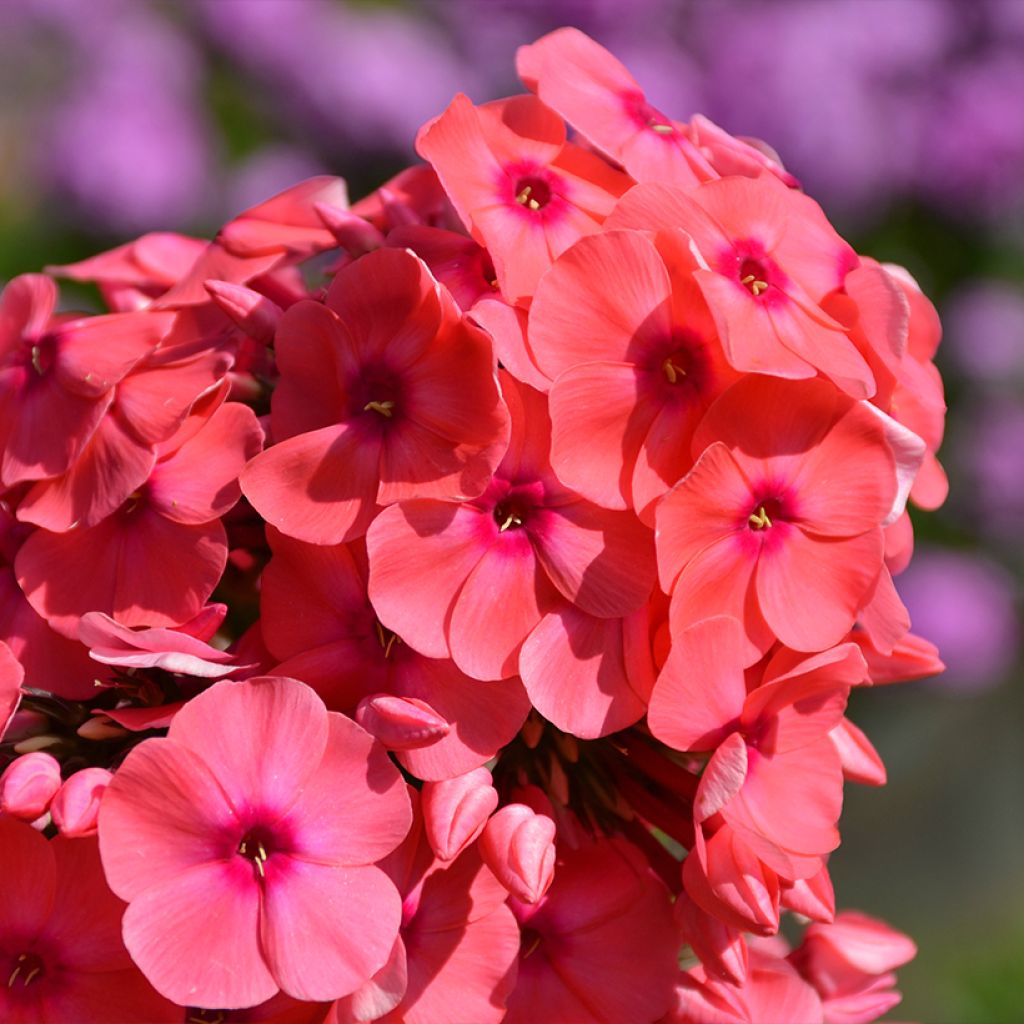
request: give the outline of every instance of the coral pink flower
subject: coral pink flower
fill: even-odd
[[[685,129],[651,105],[631,73],[608,51],[576,28],[562,28],[517,51],[517,70],[524,84],[577,129],[602,152],[625,168],[637,181],[661,181],[687,188],[719,176],[706,158],[690,140]]]
[[[19,584],[35,610],[64,636],[76,637],[79,619],[90,610],[106,613],[124,625],[172,626],[194,617],[204,605],[222,575],[227,556],[226,536],[220,518],[239,500],[238,473],[261,446],[262,432],[252,411],[239,403],[226,403],[211,413],[197,410],[172,438],[157,448],[157,462],[146,483],[113,514],[90,528],[60,533],[37,530],[19,549],[14,565]]]
[[[520,937],[516,921],[506,904],[506,892],[483,863],[476,848],[471,846],[450,863],[439,863],[432,858],[418,815],[404,845],[380,864],[394,881],[403,898],[403,919],[395,965],[390,965],[391,978],[384,982],[390,990],[391,1012],[352,1014],[354,999],[340,1001],[325,1024],[348,1024],[375,1018],[383,1024],[432,1024],[444,1020],[496,1024],[504,1019],[505,1003],[514,983]]]
[[[509,901],[522,932],[518,979],[510,1000],[506,1024],[524,1024],[542,1019],[548,1024],[644,1024],[657,1019],[669,1008],[677,966],[677,937],[667,889],[656,879],[634,846],[620,838],[596,840],[572,851],[565,851],[556,869],[555,880],[545,898],[535,905]]]
[[[330,709],[352,714],[363,699],[381,694],[426,702],[449,728],[431,744],[397,754],[404,766],[422,780],[451,778],[481,765],[516,735],[529,710],[529,701],[518,677],[483,683],[466,675],[448,658],[429,658],[415,651],[398,635],[383,627],[368,600],[366,560],[360,545],[314,546],[290,539],[269,527],[268,536],[274,554],[263,575],[261,588],[262,632],[267,647],[280,662],[275,673],[299,677],[315,689]]]
[[[738,986],[713,978],[703,966],[692,967],[681,975],[675,994],[675,1005],[662,1024],[763,1024],[767,1022],[787,1022],[805,1024],[821,1024],[823,1017],[822,1004],[815,991],[783,957],[758,949],[751,949],[748,973],[742,985]]]
[[[548,815],[535,812],[524,804],[513,803],[505,805],[488,820],[479,842],[479,850],[485,862],[495,876],[513,897],[524,903],[535,904],[544,896],[554,879],[556,823]]]
[[[689,448],[694,430],[712,400],[739,376],[724,360],[713,321],[691,272],[698,266],[681,233],[662,233],[655,244],[639,232],[609,231],[582,239],[560,257],[540,281],[529,315],[529,344],[539,366],[551,379],[552,465],[561,482],[606,508],[635,508],[642,518],[653,520],[652,503],[679,480],[693,463]]]
[[[76,263],[48,267],[47,271],[57,276],[83,282],[95,282],[109,308],[115,311],[127,311],[145,308],[156,298],[163,294],[184,276],[208,245],[205,241],[174,233],[156,232],[143,235],[136,240]]]
[[[73,1021],[77,1024],[105,1024],[113,1020],[130,1024],[178,1024],[182,1011],[156,993],[130,959],[121,938],[123,903],[112,894],[104,878],[95,838],[47,840],[30,826],[0,815],[0,1002],[0,1018],[11,1024],[32,1024],[39,1021]]]
[[[325,1000],[351,993],[385,963],[398,932],[401,902],[392,884],[373,863],[396,847],[410,826],[409,802],[399,775],[382,748],[349,719],[327,711],[311,689],[294,680],[270,677],[242,682],[220,682],[185,705],[174,718],[166,739],[149,739],[132,750],[109,785],[100,810],[100,841],[107,878],[128,904],[123,933],[132,955],[157,989],[181,1004],[233,1008],[261,1003],[281,989],[298,999]]]
[[[910,938],[878,920],[857,912],[840,913],[832,924],[812,924],[805,933],[802,944],[790,955],[789,960],[819,993],[824,1009],[824,1024],[866,1024],[877,1019],[901,1001],[901,994],[893,989],[896,979],[894,970],[913,959],[918,950]]]
[[[824,380],[792,382],[757,375],[739,381],[712,406],[694,437],[693,451],[702,454],[690,472],[657,507],[657,544],[662,587],[673,592],[671,615],[675,630],[710,615],[729,614],[743,622],[751,661],[770,646],[773,636],[796,650],[821,651],[839,642],[874,595],[883,564],[883,525],[900,515],[905,488],[919,463],[922,447],[897,451],[890,445],[884,418],[865,403],[854,403]]]
[[[508,442],[508,418],[497,385],[495,361],[487,336],[463,317],[420,260],[407,251],[386,249],[372,252],[338,272],[325,303],[300,302],[286,312],[277,334],[276,349],[282,377],[273,397],[272,434],[276,443],[246,468],[241,481],[245,494],[265,519],[289,535],[312,543],[332,544],[362,536],[379,506],[418,495],[474,497],[484,489]]]
[[[743,670],[741,628],[735,620],[717,616],[694,625],[674,639],[672,650],[652,693],[648,721],[652,734],[677,750],[715,752],[701,778],[693,806],[697,824],[717,814],[734,828],[758,837],[758,856],[784,877],[797,878],[790,855],[798,860],[824,855],[839,845],[837,822],[842,804],[842,773],[839,755],[828,735],[842,719],[850,687],[863,680],[867,669],[857,646],[849,643],[810,657],[780,649],[770,659],[749,694]]]
[[[537,281],[551,261],[581,236],[595,232],[632,180],[594,154],[566,141],[566,128],[560,117],[533,96],[518,96],[476,107],[460,93],[442,115],[421,130],[416,149],[432,165],[467,229],[491,254],[503,296],[511,302],[532,294]]]
[[[841,287],[848,272],[859,264],[856,254],[835,232],[814,200],[785,186],[770,173],[753,178],[731,176],[702,185],[688,193],[659,184],[642,184],[623,197],[606,226],[645,229],[684,228],[707,266],[693,274],[713,314],[727,359],[737,370],[806,379],[820,371],[856,399],[874,395],[876,384],[868,365],[840,323],[826,313],[821,304],[827,295]]]
[[[162,339],[171,326],[171,314],[123,313],[54,322],[53,315],[57,289],[48,277],[29,274],[14,279],[3,291],[0,302],[0,483],[7,488],[21,481],[45,479],[64,473],[86,445],[113,399],[113,386]]]
[[[591,616],[616,619],[644,605],[651,591],[650,534],[631,513],[603,510],[563,487],[553,475],[548,459],[550,429],[544,396],[503,376],[503,387],[512,417],[512,441],[487,491],[478,499],[460,503],[431,500],[407,501],[383,511],[366,536],[370,563],[369,596],[383,623],[417,650],[431,657],[450,657],[467,673],[479,679],[501,679],[516,673],[520,647],[545,614],[570,601]]]

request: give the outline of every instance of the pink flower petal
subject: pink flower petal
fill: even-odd
[[[236,852],[231,837],[241,829],[237,815],[216,778],[196,753],[168,739],[148,739],[134,748],[115,773],[101,803],[99,819],[100,850],[108,883],[121,899],[133,900],[152,886],[171,886],[186,871],[197,866],[223,860]],[[160,792],[160,801],[153,801],[153,792]]]
[[[399,844],[409,830],[411,819],[410,805],[404,782],[382,746],[357,724],[343,715],[331,712],[328,716],[329,732],[322,759],[302,785],[291,794],[292,805],[281,821],[281,828],[292,835],[294,857],[320,863],[351,866],[372,863],[387,855]]]
[[[391,880],[377,866],[341,867],[279,857],[268,862],[258,942],[278,984],[287,993],[298,999],[317,1001],[338,999],[356,990],[387,962],[398,934],[401,917],[401,899]]]
[[[380,456],[380,434],[375,436],[358,426],[335,425],[297,435],[274,445],[258,455],[245,467],[240,479],[242,492],[266,520],[287,535],[315,544],[334,544],[362,536],[375,514]]]
[[[229,1009],[251,1006],[267,1000],[278,991],[279,983],[269,969],[260,940],[261,896],[251,863],[239,857],[196,864],[135,894],[124,915],[124,941],[133,959],[156,990],[180,1005],[201,1005]]]
[[[446,627],[451,608],[466,579],[494,541],[496,528],[491,515],[472,506],[429,500],[412,500],[386,509],[374,521],[367,535],[367,548],[369,556],[369,597],[382,622],[416,650],[428,657],[449,657]]]
[[[328,715],[319,697],[308,687],[295,680],[276,677],[260,677],[243,681],[222,681],[190,700],[176,715],[167,738],[192,751],[208,767],[241,817],[252,807],[265,816],[278,817],[289,810],[302,793],[323,756],[328,740]],[[230,728],[217,727],[222,723],[231,723]]]
[[[537,558],[552,581],[564,597],[592,615],[607,618],[621,617],[634,611],[647,601],[654,586],[656,573],[653,533],[631,513],[603,509],[587,501],[578,501],[534,513],[525,527],[534,539]]]
[[[868,601],[882,561],[883,543],[881,530],[877,528],[859,536],[846,539],[814,537],[797,528],[790,531],[782,544],[763,550],[757,566],[756,586],[758,600],[765,619],[782,642],[795,650],[820,651],[839,643],[852,626],[860,609]]]
[[[642,717],[646,705],[638,694],[644,689],[646,680],[633,678],[637,671],[624,650],[624,625],[621,619],[598,619],[571,605],[564,605],[545,616],[529,636],[520,653],[519,669],[532,703],[543,716],[559,728],[582,738],[597,738],[630,726]]]

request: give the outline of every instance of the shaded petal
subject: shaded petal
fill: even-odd
[[[516,674],[520,646],[543,615],[558,598],[542,568],[524,529],[513,529],[506,532],[489,548],[468,576],[454,604],[449,625],[449,643],[453,660],[467,674],[481,680],[497,680]]]
[[[241,490],[266,521],[290,536],[315,544],[335,544],[363,536],[375,513],[379,476],[381,435],[356,426],[340,424],[297,435],[274,445],[255,457],[240,474]]]
[[[562,483],[604,508],[623,509],[632,506],[632,471],[646,433],[659,411],[655,405],[641,403],[641,373],[625,363],[589,362],[564,372],[552,387],[549,398],[552,424],[551,453],[552,466]]]
[[[366,537],[369,560],[369,597],[382,622],[416,650],[430,657],[449,657],[447,626],[451,608],[464,582],[496,539],[497,528],[490,514],[472,506],[429,500],[412,500],[385,509],[373,523]]]
[[[537,558],[562,595],[590,614],[607,618],[620,617],[635,610],[647,601],[654,586],[656,571],[653,532],[629,512],[603,509],[587,501],[577,501],[533,513],[527,521],[526,530],[534,538]]]
[[[725,616],[716,616],[698,622],[674,636],[672,647],[651,695],[648,722],[652,733],[660,740],[681,751],[713,750],[737,726],[743,709],[746,692],[743,670],[748,661],[746,640],[739,620]]]
[[[519,660],[519,669],[531,701],[540,713],[558,728],[583,738],[591,739],[623,729],[639,720],[644,713],[645,704],[638,694],[644,683],[631,684],[632,667],[626,660],[622,620],[596,618],[571,605],[564,605],[543,617],[523,646]]]
[[[217,408],[203,428],[171,455],[156,466],[148,488],[148,496],[154,508],[170,520],[181,523],[200,524],[225,515],[241,497],[238,478],[247,461],[255,457],[262,449],[263,433],[252,410],[238,402],[230,402]]]

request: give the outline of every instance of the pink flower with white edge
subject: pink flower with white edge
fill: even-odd
[[[333,1000],[354,991],[386,963],[399,929],[402,902],[392,882],[373,864],[396,847],[410,827],[411,813],[405,787],[382,747],[344,715],[328,712],[312,689],[293,679],[264,677],[246,681],[222,681],[186,704],[173,719],[167,737],[147,740],[130,752],[111,783],[100,810],[100,841],[106,875],[114,891],[129,902],[124,924],[125,944],[156,989],[182,1005],[236,1008],[262,1003],[280,990],[305,1001]]]

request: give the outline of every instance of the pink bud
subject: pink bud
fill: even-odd
[[[96,831],[98,812],[102,796],[112,777],[112,773],[100,767],[91,767],[76,772],[65,781],[53,799],[50,809],[53,822],[63,836],[74,838],[92,834]]]
[[[382,694],[365,697],[357,707],[355,717],[359,724],[391,750],[405,750],[421,748],[436,742],[450,731],[450,724],[426,702],[415,698],[406,698]]]
[[[237,324],[247,335],[267,345],[272,341],[282,314],[281,308],[267,297],[242,285],[216,280],[204,281],[204,286],[219,308]]]
[[[354,256],[362,255],[383,246],[385,242],[383,234],[372,224],[350,211],[322,203],[314,203],[314,209],[328,230],[335,236],[341,247]]]
[[[554,821],[545,815],[536,814],[531,808],[521,804],[509,804],[498,811],[489,819],[480,839],[479,847],[484,862],[507,890],[517,899],[526,903],[537,903],[550,886],[554,876],[556,827]]]
[[[438,782],[425,782],[421,792],[425,830],[429,842],[436,855],[443,861],[452,861],[479,836],[498,803],[498,795],[493,786],[490,772],[486,768],[480,767],[461,776]]]
[[[13,816],[26,821],[33,821],[45,813],[61,785],[60,765],[52,755],[40,751],[22,755],[11,762],[0,776],[0,809]]]

